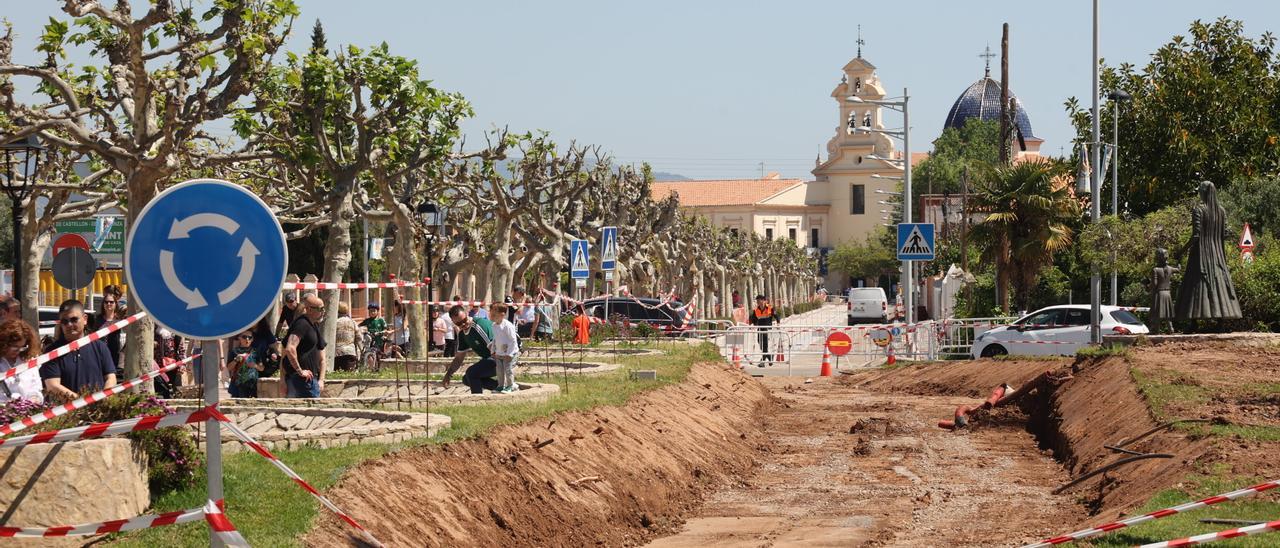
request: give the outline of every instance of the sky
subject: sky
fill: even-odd
[[[877,66],[881,81],[891,95],[910,90],[913,150],[928,150],[957,95],[983,75],[984,60],[979,56],[988,45],[998,53],[1002,23],[1009,22],[1011,88],[1023,104],[1047,155],[1069,148],[1073,135],[1062,103],[1074,95],[1088,105],[1091,73],[1091,1],[1069,0],[1011,3],[985,0],[897,0],[880,4],[869,2],[646,1],[642,2],[522,1],[298,0],[302,11],[288,48],[305,50],[313,21],[321,19],[331,45],[369,46],[385,41],[394,53],[419,60],[423,75],[441,89],[463,93],[477,113],[464,127],[470,143],[482,143],[485,130],[506,126],[516,131],[547,130],[558,142],[600,145],[619,162],[649,162],[656,170],[696,178],[753,178],[775,170],[785,177],[809,178],[814,159],[837,128],[837,106],[830,93],[841,77],[841,68],[857,54],[857,25],[862,25],[863,57]],[[1257,0],[1103,0],[1101,12],[1101,56],[1110,64],[1126,62],[1145,66],[1150,54],[1197,19],[1210,20],[1224,16],[1243,20],[1250,37],[1280,28],[1280,2]],[[0,0],[17,33],[16,62],[38,62],[32,49],[48,16],[64,17],[55,0]],[[998,59],[992,60],[992,76],[999,79]]]

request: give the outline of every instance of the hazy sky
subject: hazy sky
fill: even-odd
[[[862,24],[865,58],[877,66],[881,80],[892,93],[910,87],[915,150],[928,149],[956,96],[983,74],[982,50],[988,45],[998,52],[1002,22],[1011,24],[1011,87],[1028,110],[1035,133],[1046,140],[1044,152],[1057,155],[1072,137],[1062,103],[1073,94],[1087,103],[1090,90],[1091,3],[1086,0],[1023,2],[924,0],[884,2],[879,11],[872,2],[755,2],[646,0],[642,2],[510,1],[298,0],[302,10],[290,48],[303,50],[314,19],[322,19],[331,45],[388,42],[395,53],[420,60],[424,74],[443,89],[462,92],[475,106],[476,117],[465,126],[474,143],[491,126],[548,130],[560,141],[599,144],[623,162],[649,161],[657,169],[696,178],[741,178],[758,176],[761,166],[789,177],[805,177],[836,126],[836,104],[829,95],[845,63],[856,55],[856,26]],[[1255,37],[1280,25],[1280,3],[1270,1],[1104,0],[1101,29],[1102,55],[1110,62],[1146,63],[1150,54],[1194,20],[1225,16],[1245,20],[1247,33]],[[31,50],[48,16],[63,16],[55,0],[0,0],[19,37],[15,56],[20,63],[38,60]],[[993,60],[993,77],[998,78],[998,59]]]

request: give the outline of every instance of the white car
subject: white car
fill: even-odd
[[[1008,355],[1073,355],[1081,348],[1090,345],[1090,305],[1065,305],[1046,307],[1021,318],[1007,326],[996,327],[980,334],[975,339],[970,352],[974,358]],[[1124,334],[1148,334],[1148,329],[1130,309],[1114,306],[1101,306],[1101,330],[1103,335]]]
[[[888,301],[884,289],[879,287],[865,287],[863,288],[849,288],[847,304],[847,324],[851,326],[861,323],[886,323],[889,317]]]

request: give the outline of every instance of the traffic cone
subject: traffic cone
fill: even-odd
[[[827,377],[832,376],[832,371],[831,366],[829,360],[829,353],[827,348],[824,344],[824,352],[822,358],[820,373],[820,376]]]
[[[894,365],[896,362],[892,341],[887,346],[887,365]]]
[[[734,345],[732,348],[732,364],[735,369],[742,369],[741,358],[738,351],[738,346]]]

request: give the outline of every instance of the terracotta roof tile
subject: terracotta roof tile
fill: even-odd
[[[662,200],[673,193],[678,194],[681,207],[745,205],[752,205],[794,186],[804,182],[800,179],[740,179],[738,180],[705,180],[653,182],[651,188],[651,196],[656,200]]]

